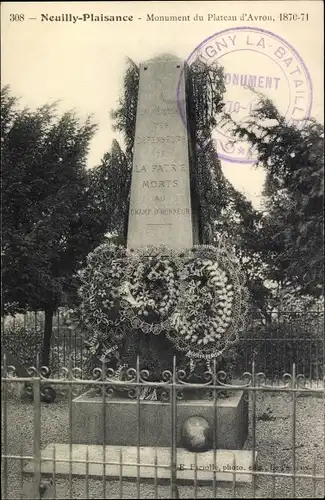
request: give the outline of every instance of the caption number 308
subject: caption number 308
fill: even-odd
[[[10,14],[10,22],[19,22],[24,21],[24,14]]]

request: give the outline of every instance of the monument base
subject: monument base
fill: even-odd
[[[119,397],[107,398],[105,412],[103,412],[103,402],[101,397],[91,395],[91,390],[74,399],[72,403],[73,420],[72,437],[72,442],[81,444],[98,445],[103,444],[103,429],[105,424],[106,444],[120,446],[138,446],[138,434],[140,438],[140,446],[161,447],[171,447],[171,433],[172,419],[171,404],[167,402],[141,400],[139,406],[140,415],[138,428],[138,404],[136,400]],[[216,449],[237,450],[242,448],[247,437],[248,429],[248,403],[243,391],[234,391],[229,398],[216,400]],[[214,402],[209,400],[183,400],[177,401],[176,414],[176,447],[183,447],[181,439],[181,429],[184,423],[189,417],[200,416],[208,421],[212,430],[214,423]],[[102,421],[105,413],[105,423]]]
[[[71,450],[69,444],[50,444],[42,451],[41,462],[41,474],[53,476],[54,469],[57,477],[70,475],[83,478],[87,475],[93,478],[102,478],[103,474],[110,479],[122,479],[134,480],[139,475],[142,481],[157,479],[160,483],[171,480],[171,448],[162,448],[141,447],[138,452],[137,447],[127,447],[109,446],[91,445],[72,444]],[[176,448],[176,472],[177,480],[183,484],[195,481],[212,484],[214,476],[217,482],[227,482],[250,483],[252,479],[252,470],[256,467],[257,453],[254,459],[251,451],[241,450],[223,450],[203,452],[195,454],[182,449]],[[34,463],[30,461],[24,468],[24,474],[33,474],[35,469]],[[55,456],[55,465],[53,461]]]

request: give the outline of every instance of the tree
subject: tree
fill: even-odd
[[[292,286],[301,294],[310,294],[317,296],[322,293],[323,271],[323,176],[324,159],[323,148],[324,130],[322,125],[311,119],[299,125],[288,123],[270,100],[261,94],[257,94],[260,100],[259,104],[246,123],[240,124],[233,123],[234,136],[248,141],[258,156],[257,164],[265,168],[266,178],[264,190],[265,210],[260,233],[260,249],[268,266],[268,277],[284,284]]]
[[[121,148],[117,140],[113,140],[111,150],[104,155],[100,165],[94,168],[89,171],[89,196],[91,197],[93,206],[104,221],[108,232],[110,232],[115,242],[122,244],[126,244],[127,230],[128,197],[130,189],[132,163],[128,157]]]
[[[2,314],[28,310],[45,310],[45,322],[42,363],[48,367],[53,313],[56,308],[66,303],[68,295],[74,287],[74,274],[84,264],[87,253],[103,241],[107,220],[93,203],[93,192],[89,187],[89,176],[86,169],[86,159],[90,142],[96,129],[89,117],[82,123],[72,111],[57,117],[56,104],[43,106],[34,111],[27,109],[20,110],[17,106],[18,100],[11,96],[8,85],[1,90],[1,138],[3,199],[2,212],[3,237],[2,242],[2,273],[3,291]]]

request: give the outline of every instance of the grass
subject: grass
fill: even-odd
[[[258,470],[266,472],[275,471],[281,473],[292,472],[293,451],[292,446],[292,397],[289,393],[259,392],[256,396],[256,448],[258,455]],[[324,399],[311,396],[296,398],[296,471],[305,474],[312,474],[314,468],[317,475],[324,475]],[[8,453],[18,455],[33,455],[34,412],[33,403],[27,399],[19,399],[10,398],[7,405],[7,429]],[[53,404],[41,403],[41,445],[43,450],[49,443],[69,443],[68,425],[69,417],[67,399],[59,396]],[[9,460],[7,480],[8,486],[8,499],[32,498],[32,478],[21,474],[21,465],[19,460]],[[289,478],[256,477],[255,498],[273,497],[278,498],[292,498],[293,479]],[[85,499],[85,478],[73,478],[71,493],[68,478],[56,478],[56,499]],[[103,497],[103,480],[89,479],[89,498],[120,498],[120,486],[118,481],[105,480],[106,495]],[[296,497],[324,498],[324,481],[296,478]],[[212,486],[198,486],[195,492],[194,487],[178,482],[179,498],[213,498]],[[137,498],[136,484],[129,481],[123,481],[123,498]],[[236,498],[252,498],[253,493],[251,485],[237,485],[236,490]],[[144,482],[140,487],[140,498],[156,498],[154,486]],[[224,498],[233,498],[232,485],[218,484],[217,497]],[[252,450],[252,402],[250,402],[249,433],[244,449]],[[158,485],[158,498],[171,498],[169,485]],[[53,487],[48,487],[43,498],[53,498]]]

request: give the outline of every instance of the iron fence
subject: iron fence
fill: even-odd
[[[303,311],[289,310],[275,311],[263,319],[255,314],[250,314],[248,319],[247,330],[241,337],[241,342],[237,350],[238,354],[235,360],[237,374],[252,370],[252,361],[254,361],[256,370],[263,371],[269,380],[276,384],[284,372],[291,372],[294,363],[298,372],[316,384],[323,379],[325,362],[324,311],[320,309],[302,310]],[[2,345],[18,357],[24,365],[35,365],[37,353],[41,353],[41,345],[44,322],[44,316],[42,312],[3,318],[2,332]],[[82,336],[67,326],[64,320],[64,312],[58,310],[53,317],[53,332],[51,340],[51,367],[54,374],[58,374],[62,367],[66,366],[71,355],[74,363],[84,370],[89,355]],[[27,330],[29,336],[28,345],[23,345]],[[27,356],[28,351],[32,352]]]
[[[203,384],[186,383],[185,373],[177,368],[175,358],[172,370],[163,372],[160,381],[154,381],[146,370],[141,370],[139,357],[135,369],[128,369],[123,379],[115,372],[104,365],[95,371],[93,377],[84,379],[80,368],[75,366],[70,358],[68,367],[62,368],[60,377],[49,379],[47,368],[29,368],[29,377],[15,377],[15,367],[8,367],[4,357],[2,369],[2,498],[88,498],[218,498],[255,498],[268,497],[275,498],[308,496],[323,498],[325,490],[324,429],[324,409],[325,399],[324,382],[317,387],[311,387],[293,365],[291,373],[285,373],[277,386],[269,385],[265,374],[258,372],[253,361],[251,370],[229,384],[225,373],[216,371],[216,362],[205,375]],[[243,466],[233,446],[226,456],[219,444],[224,437],[218,414],[223,403],[219,395],[226,391],[228,400],[235,394],[240,394],[248,410],[248,434],[243,448],[250,463]],[[190,451],[190,466],[180,462],[180,457],[188,456],[182,451],[185,445],[179,441],[181,407],[189,398],[189,391],[200,392],[200,398],[193,402],[199,419],[203,408],[207,404],[212,416],[208,436],[208,447],[204,452]],[[133,430],[129,436],[133,443],[133,455],[127,455],[128,446],[109,446],[115,436],[109,433],[109,419],[112,414],[112,404],[123,399],[121,390],[127,403],[135,410],[134,415],[125,416]],[[145,420],[149,405],[157,405],[168,417],[168,445],[163,456],[159,446],[151,446],[149,456],[144,446]],[[83,429],[85,440],[99,423],[101,440],[95,447],[90,443],[81,446],[75,438],[78,415],[76,408],[78,396],[93,390],[101,419],[95,418],[95,411],[91,408],[91,418]],[[59,397],[52,404],[46,403],[47,386],[55,388]],[[22,399],[13,397],[15,387],[28,384],[26,395]],[[241,409],[236,418],[242,432],[245,410]],[[111,423],[116,436],[119,432],[120,421],[116,419]],[[204,468],[201,457],[210,456],[209,466]],[[125,426],[121,431],[127,434],[129,430]]]

